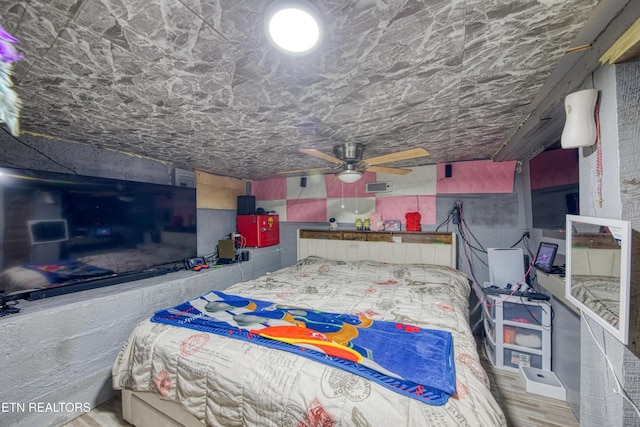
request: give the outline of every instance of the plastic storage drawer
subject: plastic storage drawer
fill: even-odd
[[[538,326],[542,325],[543,313],[542,314],[543,307],[542,305],[526,304],[513,303],[504,301],[503,304],[503,320],[536,325]]]
[[[505,366],[509,366],[516,369],[520,366],[527,367],[532,367],[540,369],[542,368],[542,355],[534,354],[519,350],[515,350],[508,348],[504,348],[504,360],[503,362]]]
[[[511,325],[504,325],[503,330],[503,343],[513,345],[535,349],[541,349],[543,345],[543,340],[542,331],[528,328]],[[492,337],[494,342],[496,338]]]

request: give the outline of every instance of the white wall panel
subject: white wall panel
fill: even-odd
[[[306,187],[301,187],[301,177],[286,177],[286,198],[289,200],[304,199],[323,199],[327,198],[327,193],[325,175],[311,175],[306,177]]]
[[[364,218],[369,216],[373,212],[375,211],[376,202],[374,197],[369,197],[367,198],[363,198],[327,199],[327,213],[329,218],[336,218],[336,222],[355,224],[356,217]],[[344,202],[344,208],[341,207]]]
[[[379,182],[393,182],[393,191],[388,193],[376,193],[378,197],[409,195],[436,195],[437,165],[426,165],[428,166],[407,167],[413,171],[406,175],[399,175],[376,173],[376,180]]]
[[[272,201],[262,201],[256,202],[256,208],[262,208],[268,212],[276,212],[279,216],[279,221],[281,222],[287,220],[286,215],[287,210],[286,209],[285,200],[274,200]]]

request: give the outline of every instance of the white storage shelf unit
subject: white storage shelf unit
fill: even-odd
[[[540,300],[530,301],[525,298],[503,295],[495,295],[482,293],[483,319],[486,336],[485,347],[489,359],[496,368],[518,372],[520,366],[529,367],[551,371],[551,308],[548,302]]]

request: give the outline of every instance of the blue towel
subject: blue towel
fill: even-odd
[[[375,321],[363,316],[333,313],[291,306],[213,291],[199,298],[156,313],[151,319],[153,321],[231,337],[298,354],[328,365],[338,367],[376,382],[390,389],[431,405],[443,405],[454,392],[456,383],[452,335],[446,331],[425,329],[412,325],[382,321]]]

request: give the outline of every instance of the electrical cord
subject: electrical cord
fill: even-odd
[[[14,140],[28,148],[36,152],[46,158],[53,163],[63,168],[72,172],[73,174],[78,175],[78,173],[73,169],[56,161],[41,151],[17,138],[8,131],[4,127],[0,127],[3,131],[9,135]]]
[[[616,384],[616,388],[612,389],[614,393],[619,395],[631,405],[634,409],[640,419],[640,411],[638,407],[630,398],[627,392],[623,387],[616,374],[613,366],[610,360],[605,351],[599,342],[596,338],[592,329],[589,323],[589,315],[584,316],[585,323],[590,334],[598,348],[603,355],[610,369]],[[604,340],[604,334],[603,337]]]
[[[439,225],[437,227],[435,231],[438,232],[440,228],[444,225],[449,223],[451,221],[453,213],[453,209],[452,211],[449,211],[447,218]]]
[[[462,211],[462,206],[456,205],[449,213],[447,217],[438,227],[436,231],[446,223],[448,225],[454,215],[454,211],[458,211],[458,221],[457,225],[458,233],[463,241],[466,264],[470,277],[470,284],[476,294],[477,299],[483,306],[483,310],[490,310],[490,307],[502,305],[504,302],[515,303],[512,301],[508,301],[517,291],[522,283],[526,283],[527,277],[531,277],[536,257],[529,248],[527,239],[531,237],[528,231],[524,232],[518,241],[511,245],[511,249],[521,243],[531,256],[532,260],[527,270],[524,275],[513,288],[512,292],[504,298],[492,303],[478,293],[480,286],[475,277],[475,273],[473,269],[471,257],[474,256],[488,268],[488,264],[479,256],[478,252],[487,254],[486,250],[469,228],[464,218]],[[542,321],[538,320],[528,304],[524,299],[526,295],[520,295],[520,303],[528,313],[530,318],[544,330],[549,331],[551,330],[555,313],[551,304],[543,304],[538,300],[536,304],[542,312],[546,312],[546,307],[549,307],[550,313],[550,318],[549,325],[545,325]],[[476,247],[470,243],[469,235],[471,235],[480,248]],[[535,275],[533,281],[537,282]],[[474,283],[479,286],[473,286]]]
[[[494,303],[489,303],[477,293],[477,288],[475,289],[476,295],[479,301],[483,301],[487,307],[501,305],[515,294],[519,288],[521,284],[526,283],[526,279],[530,274],[532,270],[533,266],[535,262],[535,257],[534,257],[523,277],[519,280],[513,288],[512,292],[502,299]],[[466,239],[462,239],[468,244],[465,247],[465,252],[467,255],[467,265],[471,272],[471,264],[468,255],[468,249],[469,245]],[[473,281],[479,285],[473,274],[472,275]],[[466,229],[466,227],[462,228],[463,234]],[[530,311],[529,314],[535,319]],[[544,327],[541,323],[540,325]],[[521,298],[522,301],[522,295]]]
[[[536,323],[546,331],[551,331],[553,322],[554,315],[554,311],[552,306],[548,303],[548,307],[550,307],[550,325],[545,325],[535,317],[534,313],[530,310],[527,303],[523,300],[524,296],[520,296],[521,303],[525,308],[531,318]],[[546,308],[538,302],[536,305],[544,312]]]
[[[456,219],[458,233],[464,243],[466,264],[471,280],[471,284],[475,283],[480,286],[476,278],[473,268],[472,256],[475,256],[479,262],[488,267],[488,263],[481,258],[478,253],[487,254],[487,251],[478,239],[469,228],[464,217],[462,202],[455,205],[448,213],[447,217],[436,228],[436,232],[446,224],[448,229],[448,225],[452,219]],[[529,253],[533,260],[524,276],[517,284],[526,283],[526,279],[530,274],[535,261],[535,257],[529,248],[527,240],[530,236],[528,231],[524,231],[520,239],[509,247],[513,248],[521,242]],[[511,295],[508,295],[506,299],[513,296],[520,286],[515,286]],[[479,247],[474,246],[469,239],[470,234]],[[475,290],[479,300],[482,300]]]
[[[459,222],[463,223],[476,243],[480,246],[481,250],[482,251],[486,253],[486,249],[484,247],[469,228],[464,218],[461,213],[461,221]],[[462,212],[462,208],[460,211]]]
[[[522,278],[519,280],[513,288],[512,292],[504,297],[504,298],[499,300],[494,303],[485,302],[487,305],[487,307],[495,306],[503,304],[506,301],[513,297],[519,288],[521,284],[526,283],[526,279],[528,275],[529,275],[531,271],[533,266],[533,262],[532,262]],[[478,294],[478,299],[482,301]],[[545,325],[539,324],[543,327]],[[522,299],[522,296],[519,297]]]
[[[514,248],[516,246],[525,239],[527,233],[523,233],[523,234],[519,240],[517,242],[510,246],[510,248]]]
[[[464,218],[462,204],[457,204],[453,209],[449,211],[448,216],[438,227],[436,230],[446,223],[448,224],[452,217],[454,212],[458,212],[458,218],[459,220],[457,225],[458,233],[465,244],[465,254],[468,270],[473,280],[473,282],[478,283],[475,277],[472,266],[471,255],[475,255],[478,260],[483,264],[488,267],[488,263],[483,260],[476,252],[486,253],[486,250],[477,248],[471,244],[467,235],[467,231],[473,236],[475,241],[482,247],[482,245],[469,228]],[[472,249],[471,253],[468,249]],[[524,235],[529,233],[523,233]]]
[[[528,242],[528,238],[529,240],[530,236],[528,232],[523,233],[526,234],[526,238],[523,241],[523,245],[527,250],[530,256],[533,257],[534,255],[530,248]]]
[[[19,313],[21,309],[16,307],[19,302],[15,300],[5,300],[4,296],[0,296],[0,318],[7,315]]]
[[[302,194],[302,193],[306,187],[301,187],[299,192],[297,196],[288,207],[292,207],[293,206],[299,201]]]
[[[478,248],[472,245],[467,238],[465,233],[462,233],[461,236],[462,238],[468,246],[474,250],[484,253],[487,253],[487,251],[483,249]],[[463,222],[465,221],[461,221],[458,225],[459,232],[462,228],[462,224],[464,224],[466,230],[467,229],[468,231],[468,227],[466,227],[466,223]]]

